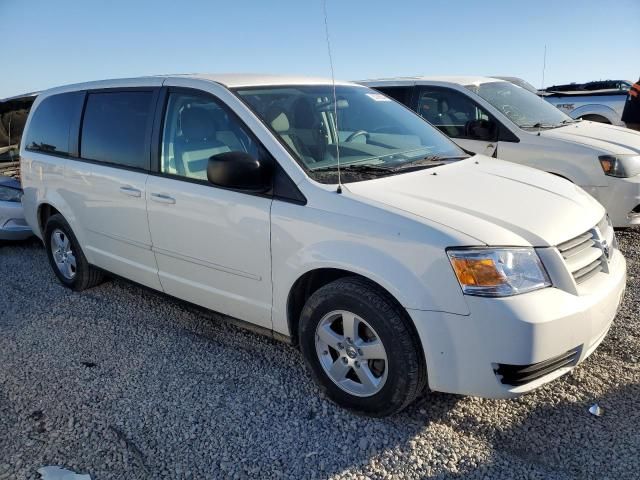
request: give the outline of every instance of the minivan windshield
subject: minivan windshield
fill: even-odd
[[[411,111],[382,94],[361,86],[336,86],[336,103],[331,85],[312,86],[274,86],[236,89],[238,94],[276,135],[313,178],[324,183],[334,183],[336,172],[339,152],[340,165],[348,175],[342,177],[343,181],[355,181],[374,176],[395,174],[413,168],[424,168],[467,157],[466,153],[435,128]]]
[[[522,128],[554,128],[574,121],[573,119],[535,94],[509,82],[499,81],[468,85],[465,87],[477,94],[492,105],[517,125]]]

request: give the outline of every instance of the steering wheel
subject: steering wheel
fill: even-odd
[[[350,135],[346,138],[345,142],[351,142],[356,138],[360,136],[364,136],[369,139],[369,132],[368,132],[364,130],[358,130]]]

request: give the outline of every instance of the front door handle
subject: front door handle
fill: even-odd
[[[172,197],[166,194],[156,193],[152,193],[150,198],[154,201],[161,203],[170,204],[175,204],[176,200]]]
[[[119,188],[120,192],[126,195],[134,197],[140,198],[142,194],[141,190],[135,188],[129,185],[127,185]]]

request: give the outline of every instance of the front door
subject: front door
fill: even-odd
[[[271,306],[272,300],[271,277],[270,222],[271,198],[220,188],[208,183],[206,171],[209,157],[221,153],[241,150],[256,156],[260,150],[256,141],[237,117],[218,100],[208,94],[182,89],[169,89],[166,99],[166,109],[161,135],[159,174],[149,176],[146,189],[149,226],[161,284],[166,293],[208,308],[271,329]]]

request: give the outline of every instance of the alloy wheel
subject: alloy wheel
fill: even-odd
[[[51,234],[51,249],[54,261],[58,270],[63,277],[68,280],[73,280],[76,274],[77,265],[76,264],[76,258],[72,248],[70,239],[66,233],[56,227]]]
[[[388,363],[386,351],[380,338],[371,325],[364,319],[351,312],[343,310],[337,310],[326,314],[320,321],[316,330],[315,343],[317,355],[325,372],[334,383],[343,390],[350,394],[361,397],[368,397],[376,394],[382,389],[387,379]]]

